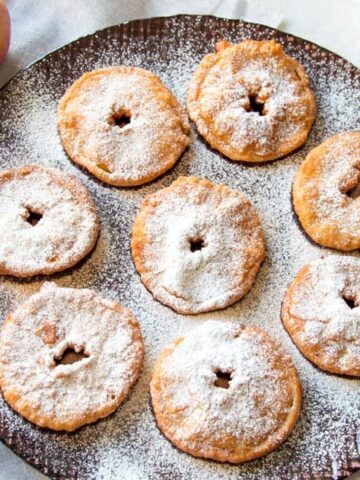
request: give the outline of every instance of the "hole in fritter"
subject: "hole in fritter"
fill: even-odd
[[[347,295],[343,294],[342,297],[346,304],[352,309],[358,306],[356,302],[354,297]]]
[[[227,389],[229,388],[229,386],[231,379],[231,373],[229,372],[223,371],[220,369],[216,369],[215,372],[217,378],[214,383],[215,386],[220,388]]]
[[[343,176],[340,180],[339,186],[340,192],[350,199],[357,199],[360,195],[360,164],[353,164],[351,171],[347,172],[347,174]]]
[[[265,115],[264,108],[264,102],[259,101],[257,95],[249,95],[249,101],[250,105],[248,109],[246,110],[249,112],[253,112],[257,113],[262,116],[263,115]]]
[[[354,186],[354,187],[350,189],[345,192],[344,193],[349,197],[353,199],[360,197],[360,182]]]
[[[70,347],[66,348],[62,355],[54,358],[56,366],[61,365],[67,365],[75,363],[89,357],[89,355],[85,353],[84,352],[84,347],[76,348],[69,346]]]
[[[28,215],[26,219],[27,222],[33,226],[36,226],[42,218],[43,216],[42,214],[33,210],[29,208],[27,208]]]
[[[118,115],[114,115],[113,118],[114,124],[120,128],[121,129],[123,128],[131,122],[131,118],[130,114],[126,113],[122,113]]]
[[[191,252],[199,251],[203,249],[205,246],[204,240],[200,238],[194,238],[196,239],[191,239],[189,243],[190,243],[190,248]]]

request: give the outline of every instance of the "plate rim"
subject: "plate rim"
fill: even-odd
[[[49,56],[59,52],[62,49],[76,42],[92,37],[97,34],[126,25],[147,21],[183,18],[211,18],[228,21],[235,21],[247,25],[254,25],[269,29],[270,30],[296,39],[312,45],[346,62],[350,66],[357,71],[360,71],[360,68],[355,65],[349,60],[337,53],[310,40],[308,40],[300,36],[289,33],[262,23],[247,21],[240,18],[235,18],[223,17],[215,15],[199,14],[182,14],[157,16],[152,17],[138,18],[118,23],[102,28],[96,30],[91,33],[77,37],[69,42],[49,51],[38,57],[15,73],[15,74],[0,87],[0,94],[7,88],[9,83],[15,79],[16,77],[43,60]]]

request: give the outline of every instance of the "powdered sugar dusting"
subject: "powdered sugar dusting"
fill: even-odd
[[[322,351],[322,356],[330,362],[334,361],[341,368],[349,368],[353,364],[360,371],[360,313],[357,307],[360,299],[360,262],[358,258],[330,256],[324,260],[318,260],[310,264],[309,272],[304,280],[295,290],[289,310],[290,314],[304,321],[304,329],[299,334],[299,339],[314,345],[319,345]],[[346,301],[353,302],[354,307],[350,308]]]
[[[221,443],[226,438],[230,438],[237,443],[237,448],[250,448],[261,445],[275,439],[299,399],[295,399],[297,379],[291,366],[291,362],[275,344],[260,331],[246,327],[239,328],[239,324],[209,321],[194,330],[170,347],[168,355],[157,365],[156,374],[151,386],[153,406],[157,415],[165,416],[166,432],[172,439],[198,451],[207,452],[207,449],[218,448],[230,456],[235,453]],[[229,374],[228,384],[218,383],[217,372]]]
[[[147,177],[151,179],[174,164],[188,143],[187,135],[189,127],[187,118],[176,102],[156,78],[140,69],[103,69],[84,77],[67,92],[60,105],[58,121],[60,132],[70,156],[84,165],[99,169],[108,175],[109,183],[120,185],[143,183],[142,179]],[[118,125],[116,121],[126,119],[126,124]]]
[[[226,62],[220,61],[210,69],[201,87],[200,104],[201,116],[214,119],[213,128],[210,124],[208,129],[213,132],[219,142],[225,137],[223,147],[226,151],[228,140],[232,148],[245,153],[249,147],[254,148],[254,153],[260,157],[272,154],[285,142],[291,142],[304,128],[311,118],[309,106],[309,94],[303,85],[299,86],[299,77],[294,76],[293,69],[286,70],[277,57],[270,58],[266,61],[255,58],[241,63],[235,52],[233,56]],[[258,105],[262,105],[262,112],[251,111],[249,95],[255,98]]]
[[[360,227],[360,213],[359,202],[352,199],[350,195],[360,181],[360,134],[356,135],[347,134],[339,137],[330,144],[325,154],[320,160],[318,181],[319,195],[314,204],[314,208],[320,221],[325,223],[334,224],[340,233],[356,238]]]
[[[168,188],[147,198],[140,211],[133,234],[132,248],[135,253],[135,261],[145,283],[157,299],[179,312],[196,313],[221,308],[234,302],[246,294],[251,286],[265,254],[265,247],[259,219],[255,210],[249,201],[239,192],[228,189],[223,186],[201,181],[195,177],[181,177]],[[141,253],[136,255],[138,241],[141,245]],[[142,240],[141,236],[145,234],[146,240]],[[140,230],[140,238],[136,235]]]
[[[58,477],[109,480],[122,477],[127,473],[138,480],[157,480],[161,478],[227,480],[299,479],[312,475],[336,477],[336,472],[345,471],[357,456],[354,435],[359,428],[359,385],[357,381],[323,373],[306,360],[292,343],[280,322],[280,306],[287,287],[301,266],[312,260],[332,253],[313,244],[304,236],[293,215],[290,192],[293,176],[309,150],[332,134],[346,130],[360,129],[359,111],[360,77],[346,62],[307,43],[298,43],[291,37],[252,25],[209,18],[180,17],[139,23],[137,31],[133,23],[96,34],[89,40],[80,40],[80,46],[68,47],[21,74],[0,95],[1,108],[0,157],[3,168],[31,161],[59,167],[78,176],[94,195],[102,224],[100,240],[91,258],[71,271],[57,276],[56,282],[61,285],[92,288],[104,297],[117,299],[133,310],[140,322],[144,336],[146,354],[144,371],[128,400],[109,418],[72,435],[55,435],[35,428],[12,412],[1,399],[2,430],[11,438],[10,432],[16,432],[16,441],[13,446],[30,460]],[[271,164],[250,166],[228,161],[209,149],[193,130],[191,146],[172,171],[158,180],[142,188],[123,190],[104,185],[72,164],[62,150],[56,128],[56,105],[68,86],[85,71],[114,64],[141,66],[155,72],[183,104],[189,79],[203,55],[214,50],[215,41],[224,37],[235,42],[245,38],[264,39],[276,37],[284,44],[287,52],[297,58],[306,68],[316,95],[318,114],[309,140],[301,150],[282,160]],[[235,467],[193,458],[176,450],[158,431],[150,408],[148,390],[154,361],[164,347],[183,332],[188,331],[209,319],[256,324],[270,332],[292,356],[305,390],[304,402],[300,418],[294,432],[283,446],[267,457]],[[130,236],[133,219],[144,196],[170,184],[180,175],[194,174],[245,192],[259,212],[267,243],[268,255],[250,292],[242,301],[224,311],[190,317],[179,315],[155,301],[144,287],[135,271],[130,254]],[[40,287],[40,280],[26,283],[2,278],[0,301],[2,316]]]
[[[20,276],[31,276],[41,272],[60,270],[69,266],[80,260],[89,250],[95,242],[98,232],[98,221],[96,212],[91,201],[85,202],[83,197],[87,192],[77,198],[77,194],[84,189],[80,183],[73,184],[73,179],[54,170],[34,169],[30,167],[29,171],[17,174],[9,179],[3,177],[0,192],[0,210],[1,222],[0,263],[3,271],[10,272]],[[28,223],[35,213],[36,224]],[[72,184],[72,191],[67,184]]]
[[[28,415],[34,415],[34,422],[62,429],[71,429],[95,418],[105,409],[110,410],[115,407],[137,378],[142,357],[142,345],[135,332],[134,320],[131,313],[112,302],[100,298],[91,290],[58,288],[55,284],[46,282],[40,290],[14,312],[1,333],[1,367],[2,387],[5,394],[11,395],[17,409],[26,411]],[[84,358],[73,363],[65,364],[57,362],[69,348],[84,354]],[[14,391],[19,397],[14,400]]]

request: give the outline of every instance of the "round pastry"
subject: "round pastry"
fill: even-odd
[[[90,290],[57,287],[55,284],[45,283],[38,294],[33,295],[6,319],[1,331],[0,342],[0,387],[6,400],[12,408],[34,424],[56,430],[72,431],[86,424],[91,423],[110,414],[120,405],[139,376],[143,355],[143,345],[138,323],[131,312],[115,302],[102,299]]]
[[[324,259],[318,260],[306,265],[300,270],[286,293],[282,308],[282,318],[284,325],[294,342],[303,354],[320,368],[333,373],[356,376],[360,376],[360,259],[352,257],[331,256]]]
[[[0,225],[1,231],[0,254],[0,274],[13,275],[17,277],[29,277],[39,274],[49,275],[68,268],[76,264],[90,252],[94,246],[99,232],[99,223],[95,205],[90,194],[78,179],[72,176],[61,172],[57,170],[35,165],[30,165],[17,169],[3,171],[0,175]]]
[[[242,194],[223,185],[216,185],[207,180],[191,177],[179,177],[171,186],[146,196],[134,223],[131,242],[133,260],[143,282],[156,299],[180,313],[193,314],[223,308],[241,299],[250,289],[265,255],[265,245],[259,218],[254,207]]]
[[[231,159],[249,162],[261,162],[277,159],[291,152],[302,145],[306,141],[315,117],[316,109],[314,95],[309,85],[309,79],[303,67],[294,59],[285,54],[281,45],[273,41],[260,41],[246,40],[237,45],[224,41],[217,43],[217,53],[208,55],[203,58],[193,76],[188,90],[187,105],[190,117],[195,123],[200,133],[210,145]]]
[[[344,132],[330,137],[317,147],[311,150],[297,172],[293,184],[293,203],[300,222],[306,233],[317,243],[323,246],[345,251],[360,249],[360,200],[357,187],[360,181],[360,132]]]
[[[208,320],[204,325],[181,337],[163,351],[156,363],[151,383],[152,404],[158,425],[167,438],[180,449],[197,457],[204,457],[224,462],[239,463],[265,455],[284,442],[298,420],[301,404],[302,390],[298,375],[291,360],[267,333],[256,327]]]
[[[60,101],[58,112],[58,128],[64,148],[72,160],[84,167],[101,180],[114,186],[125,186],[140,185],[155,179],[174,165],[188,144],[190,128],[185,112],[169,89],[164,86],[157,76],[141,68],[122,66],[86,72],[82,77],[73,83]]]

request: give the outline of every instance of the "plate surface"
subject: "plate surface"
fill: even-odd
[[[328,136],[339,131],[360,129],[360,72],[345,60],[313,44],[260,25],[203,16],[177,16],[136,21],[106,29],[78,40],[50,54],[14,77],[0,92],[0,163],[2,169],[33,163],[57,167],[74,174],[81,179],[94,196],[99,210],[102,232],[95,251],[75,268],[50,278],[61,286],[91,287],[104,296],[117,299],[133,310],[140,321],[145,340],[146,358],[142,376],[126,402],[110,417],[70,435],[41,430],[14,413],[0,397],[0,437],[13,450],[50,477],[65,479],[192,479],[336,479],[344,478],[360,467],[355,434],[360,430],[360,407],[359,380],[324,374],[304,358],[290,340],[280,321],[280,306],[287,286],[299,268],[310,260],[335,253],[312,244],[303,233],[294,216],[291,201],[291,184],[294,173],[308,151]],[[143,187],[124,189],[107,186],[73,164],[63,151],[56,129],[56,105],[68,86],[85,71],[114,64],[142,66],[156,73],[183,103],[189,79],[201,57],[214,50],[215,42],[223,37],[236,42],[246,39],[275,39],[283,44],[286,51],[300,61],[308,72],[317,97],[318,115],[308,142],[303,148],[282,160],[262,165],[249,165],[230,161],[209,148],[193,128],[191,146],[172,170],[157,180]],[[304,401],[300,420],[287,442],[267,457],[238,466],[234,466],[193,458],[175,449],[157,429],[150,406],[148,387],[154,361],[162,348],[181,333],[211,318],[227,321],[233,319],[261,326],[277,338],[292,356],[300,374],[304,389]],[[133,218],[144,195],[168,185],[180,175],[198,175],[243,191],[255,204],[261,217],[267,241],[268,253],[254,286],[244,300],[223,311],[195,316],[181,316],[155,301],[141,283],[132,263],[130,252],[130,235]],[[8,277],[0,280],[0,311],[2,319],[20,302],[39,289],[45,278],[23,281]]]

